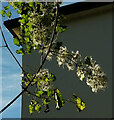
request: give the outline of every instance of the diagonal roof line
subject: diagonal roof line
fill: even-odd
[[[63,6],[59,8],[60,14],[68,15],[73,13],[77,13],[83,11],[91,9],[96,8],[110,4],[112,4],[112,2],[78,2],[73,4],[72,4],[64,6]],[[16,28],[20,26],[20,23],[18,21],[20,18],[21,17],[17,18],[5,21],[4,23],[5,27],[9,30],[14,37],[18,37],[17,36],[12,29],[12,28]]]

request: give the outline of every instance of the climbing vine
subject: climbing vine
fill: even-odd
[[[31,101],[29,106],[29,110],[30,114],[34,113],[36,111],[40,112],[42,108],[42,106],[46,106],[44,112],[48,112],[50,111],[49,102],[54,101],[56,110],[60,110],[62,106],[63,107],[66,102],[70,102],[76,105],[77,109],[79,112],[85,109],[86,105],[86,103],[79,97],[74,93],[73,94],[71,98],[67,99],[64,98],[61,91],[53,84],[56,79],[56,75],[50,71],[49,70],[48,68],[42,68],[46,60],[52,61],[50,60],[54,58],[55,56],[57,61],[58,65],[68,69],[70,71],[75,71],[76,74],[81,81],[85,81],[87,84],[92,90],[92,92],[98,92],[98,90],[105,89],[107,84],[107,79],[105,74],[101,69],[99,65],[91,56],[86,56],[84,59],[81,55],[79,51],[69,51],[66,46],[62,46],[62,42],[59,42],[57,39],[59,34],[60,34],[66,30],[66,26],[63,25],[64,16],[59,13],[59,7],[61,3],[62,2],[8,2],[9,4],[8,6],[4,6],[2,10],[0,12],[3,17],[6,15],[10,20],[12,14],[10,8],[9,10],[9,6],[13,6],[13,9],[17,9],[17,12],[20,16],[19,20],[20,26],[20,38],[16,37],[13,40],[14,44],[20,48],[15,52],[18,54],[24,55],[26,54],[30,54],[35,51],[37,50],[41,56],[40,66],[35,74],[33,74],[27,73],[22,67],[22,75],[21,73],[22,81],[22,86],[23,90],[16,99],[22,94],[25,92],[29,95],[34,97]],[[29,91],[27,87],[35,87],[34,92]],[[9,48],[7,44],[6,42],[6,47]],[[4,37],[2,30],[2,36]],[[4,109],[5,110],[8,106]],[[5,37],[4,40],[5,42]],[[2,109],[1,112],[3,111]]]

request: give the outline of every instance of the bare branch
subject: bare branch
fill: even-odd
[[[57,3],[56,10],[56,15],[55,22],[53,30],[52,35],[50,42],[50,44],[47,54],[46,54],[44,59],[43,59],[42,63],[39,68],[37,72],[38,74],[40,70],[43,66],[49,53],[52,46],[52,44],[54,40],[56,29],[57,23],[58,13],[58,9],[59,5]],[[21,92],[8,104],[0,111],[0,114],[5,110],[14,102],[26,91],[33,81],[36,76],[35,74],[34,76],[30,82],[22,91],[23,92]],[[5,37],[4,40],[4,41],[7,47],[10,52],[14,57],[16,59],[15,57],[9,48],[5,40]],[[2,35],[4,37],[3,33],[1,29]],[[1,28],[1,27],[0,26],[0,28]]]

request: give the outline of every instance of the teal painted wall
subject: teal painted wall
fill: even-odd
[[[106,6],[108,7],[102,7],[98,9],[91,10],[79,13],[73,14],[69,16],[67,21],[65,21],[67,25],[68,26],[67,31],[60,35],[58,41],[63,41],[63,46],[67,46],[68,49],[74,51],[79,50],[83,57],[86,56],[93,56],[93,57],[100,65],[103,71],[107,74],[108,80],[108,87],[105,92],[101,91],[100,90],[97,94],[93,93],[92,94],[91,88],[88,87],[85,82],[81,82],[77,77],[75,73],[75,71],[68,71],[67,68],[63,68],[58,66],[56,60],[56,58],[53,58],[53,60],[49,62],[47,61],[44,66],[44,68],[49,68],[50,72],[52,72],[56,75],[57,79],[55,83],[53,84],[56,86],[60,89],[64,96],[66,98],[70,97],[74,91],[78,95],[86,102],[87,106],[85,110],[79,114],[76,110],[76,106],[74,104],[70,103],[66,103],[64,107],[59,111],[56,110],[54,105],[53,102],[49,113],[44,113],[42,108],[41,114],[35,112],[32,116],[30,115],[29,114],[29,108],[28,110],[29,100],[33,98],[31,98],[26,95],[28,94],[23,94],[22,99],[22,118],[111,118],[112,114],[112,15],[111,6]],[[39,59],[40,58],[37,52],[37,51],[32,54],[23,56],[23,67],[28,71],[32,73],[36,71],[38,67],[40,62]],[[32,69],[29,68],[32,66]]]

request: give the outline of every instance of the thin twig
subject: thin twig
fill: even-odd
[[[40,66],[42,63],[43,57],[43,53],[42,51],[40,61]]]
[[[57,6],[56,6],[56,18],[55,19],[54,29],[53,28],[52,37],[51,36],[50,45],[47,54],[45,56],[44,60],[42,61],[42,64],[40,66],[38,70],[37,73],[39,73],[40,69],[42,68],[50,51],[54,38],[55,35],[55,32],[56,32],[56,26],[57,26],[58,8],[60,6],[57,4]],[[11,102],[9,102],[9,104],[8,104],[0,111],[0,115],[4,110],[6,110],[11,104],[14,103],[28,88],[30,86],[36,76],[36,73],[28,85],[23,89],[22,92],[19,93]],[[6,44],[7,45],[6,41],[4,41]],[[8,47],[9,48],[9,47]],[[10,50],[10,49],[9,49]],[[12,52],[11,52],[12,53]],[[14,56],[15,57],[15,56]]]
[[[26,92],[31,95],[39,98],[38,96],[31,92],[27,90],[24,92]],[[22,85],[23,89],[25,88],[23,87]]]
[[[5,47],[7,46],[0,46],[0,48]]]
[[[69,99],[62,99],[66,102],[70,102],[75,104],[77,103]]]
[[[10,49],[5,39],[5,37],[2,30],[1,25],[0,27],[1,33],[5,44],[10,53],[17,63],[22,70],[24,72],[25,72],[23,68],[13,53]]]

